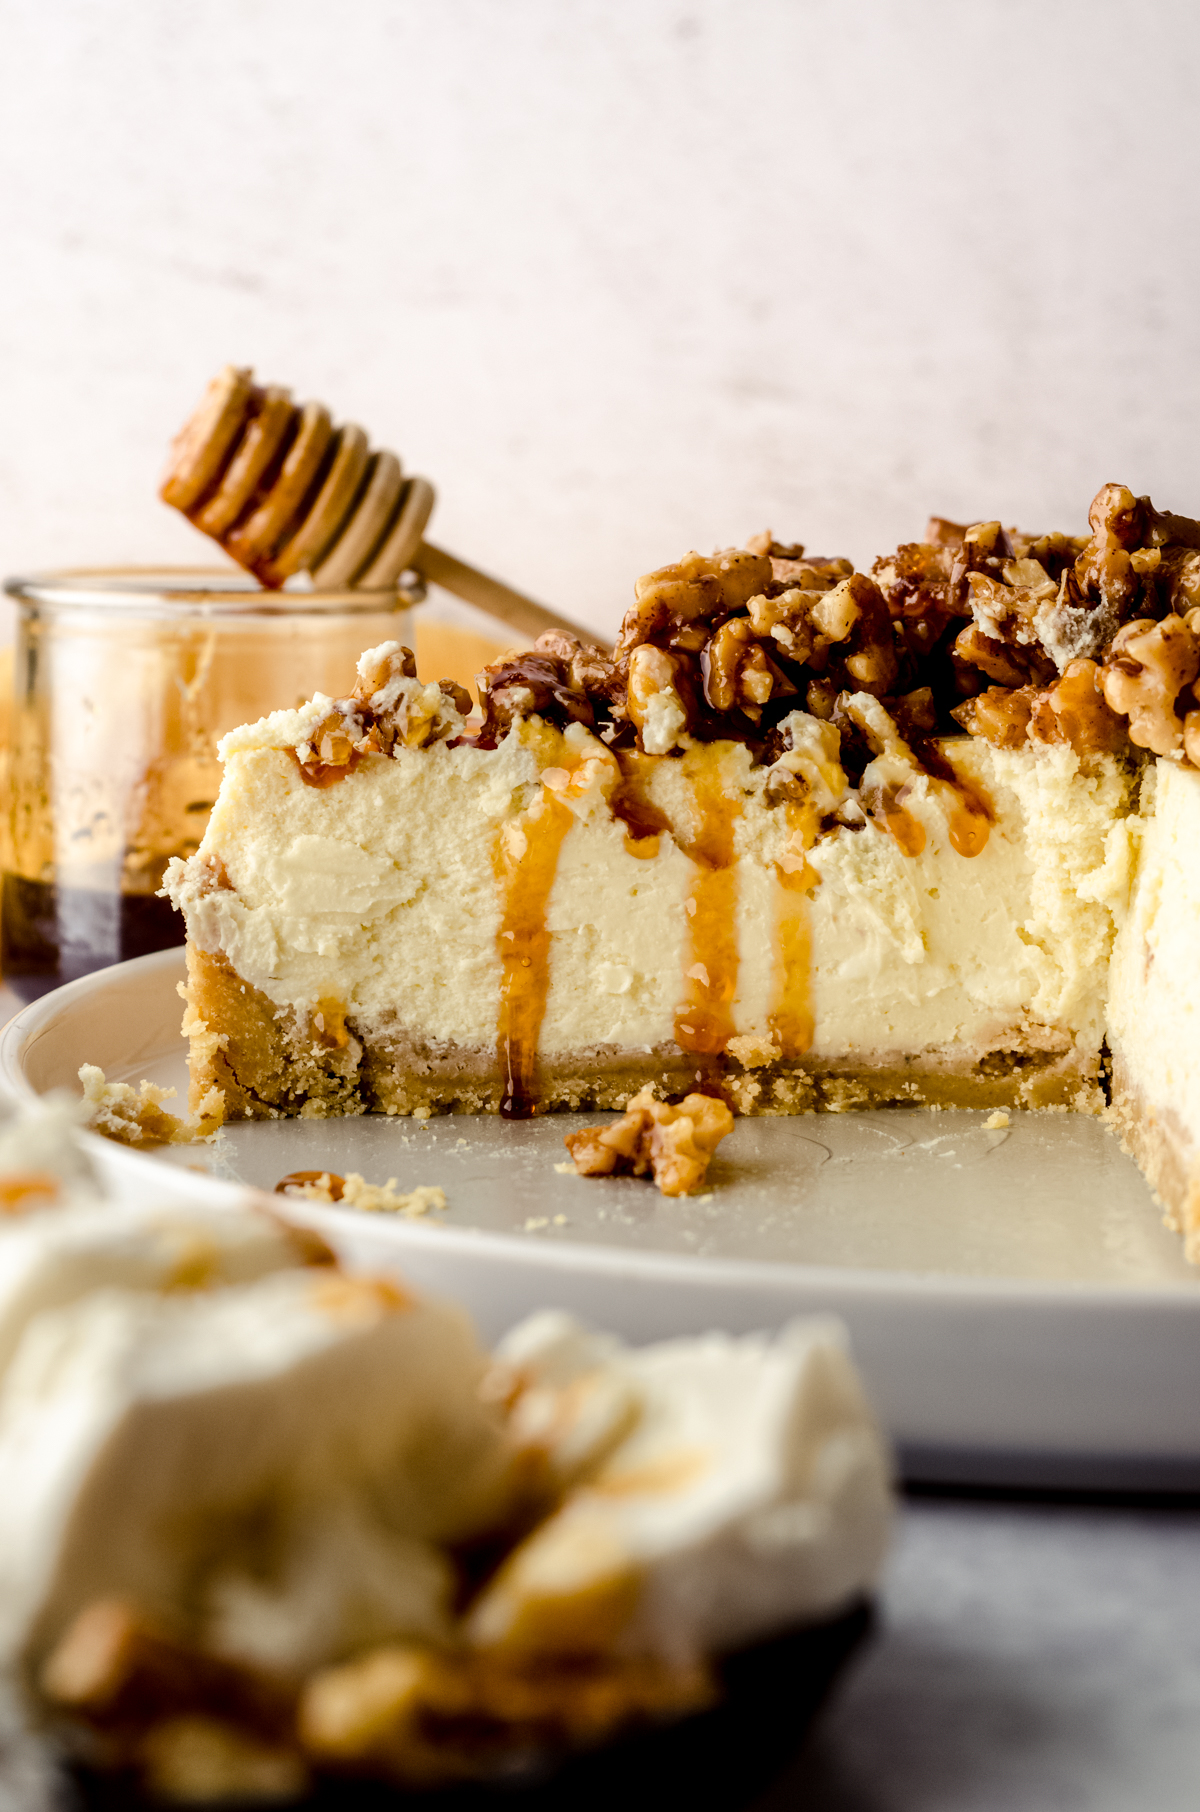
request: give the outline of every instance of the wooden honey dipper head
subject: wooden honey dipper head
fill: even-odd
[[[296,406],[285,388],[255,385],[251,370],[228,366],[211,382],[199,408],[174,441],[160,494],[268,587],[277,588],[296,573],[309,572],[318,589],[390,588],[412,563],[434,504],[434,488],[422,477],[404,477],[399,459],[387,450],[372,450],[363,429],[350,423],[335,427],[328,409],[316,401]]]
[[[371,449],[366,433],[355,424],[334,425],[328,408],[317,402],[295,405],[288,389],[255,384],[251,369],[228,366],[211,382],[199,407],[174,441],[160,494],[268,588],[278,588],[297,573],[308,573],[318,590],[389,589],[410,569],[498,618],[529,642],[549,629],[574,634],[591,643],[595,639],[575,623],[423,539],[436,494],[426,478],[403,476],[399,459],[389,451]]]

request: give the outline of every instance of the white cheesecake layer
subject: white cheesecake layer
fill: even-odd
[[[1134,1150],[1188,1238],[1189,1256],[1200,1259],[1200,772],[1162,759],[1146,775],[1141,848],[1128,918],[1117,939],[1110,973],[1109,1025],[1119,1087],[1118,1116]]]
[[[671,1041],[695,957],[689,916],[698,865],[683,851],[703,823],[696,774],[707,762],[720,797],[739,809],[734,828],[738,970],[732,1009],[737,1037],[769,1040],[780,984],[779,928],[786,901],[774,866],[793,848],[786,808],[766,804],[767,773],[740,744],[711,744],[690,762],[665,757],[647,765],[646,796],[672,823],[651,860],[633,855],[607,801],[619,779],[612,755],[579,725],[562,735],[535,722],[521,725],[494,751],[442,744],[370,759],[329,789],[306,786],[272,719],[227,746],[225,779],[198,857],[175,866],[167,884],[199,949],[226,955],[236,970],[278,1005],[306,1013],[333,999],[362,1021],[392,1013],[413,1036],[460,1046],[491,1048],[499,1014],[503,893],[493,866],[500,837],[520,856],[537,830],[528,808],[548,793],[572,812],[546,907],[551,969],[539,1047],[545,1057],[605,1044],[644,1051]],[[1109,757],[1082,767],[1068,747],[1002,752],[969,737],[945,745],[957,772],[987,795],[995,818],[981,852],[965,857],[950,844],[954,791],[917,774],[905,792],[904,810],[924,831],[924,850],[913,856],[873,823],[820,836],[807,858],[818,879],[808,898],[812,953],[809,987],[817,1057],[988,1045],[1009,1028],[1052,1025],[1094,1052],[1102,1038],[1105,974],[1115,924],[1128,898],[1131,847],[1126,773]],[[221,862],[232,888],[211,888],[210,858]]]

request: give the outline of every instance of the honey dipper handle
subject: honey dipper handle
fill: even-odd
[[[595,644],[599,639],[574,623],[427,541],[422,541],[410,563],[428,581],[440,586],[501,621],[530,642],[547,630],[555,630],[578,636],[585,644]]]

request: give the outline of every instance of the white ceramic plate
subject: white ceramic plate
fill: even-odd
[[[491,1116],[451,1116],[423,1123],[383,1117],[238,1123],[212,1143],[146,1156],[94,1139],[96,1160],[122,1192],[222,1197],[300,1169],[358,1170],[370,1180],[441,1184],[450,1202],[446,1214],[415,1221],[306,1206],[298,1209],[354,1262],[402,1269],[416,1284],[465,1300],[489,1337],[535,1306],[560,1305],[636,1340],[720,1327],[743,1332],[815,1310],[841,1316],[909,1477],[964,1482],[1159,1488],[1200,1487],[1200,1280],[1185,1263],[1137,1171],[1099,1121],[1068,1114],[1013,1114],[1009,1130],[988,1131],[983,1113],[902,1111],[739,1121],[712,1168],[709,1196],[670,1202],[636,1179],[585,1180],[558,1172],[564,1132],[596,1115],[507,1124]],[[26,1008],[0,1034],[0,1083],[24,1097],[74,1084],[81,1061],[100,1063],[110,1079],[186,1085],[177,991],[183,953],[165,951],[74,982]]]

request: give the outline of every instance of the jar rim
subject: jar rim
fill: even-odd
[[[124,565],[68,568],[8,577],[3,590],[20,605],[59,609],[100,609],[119,614],[184,617],[236,616],[241,618],[385,613],[408,609],[422,602],[426,594],[425,581],[416,573],[404,573],[396,584],[376,590],[350,589],[320,591],[302,579],[279,590],[268,590],[242,569],[225,567]]]

